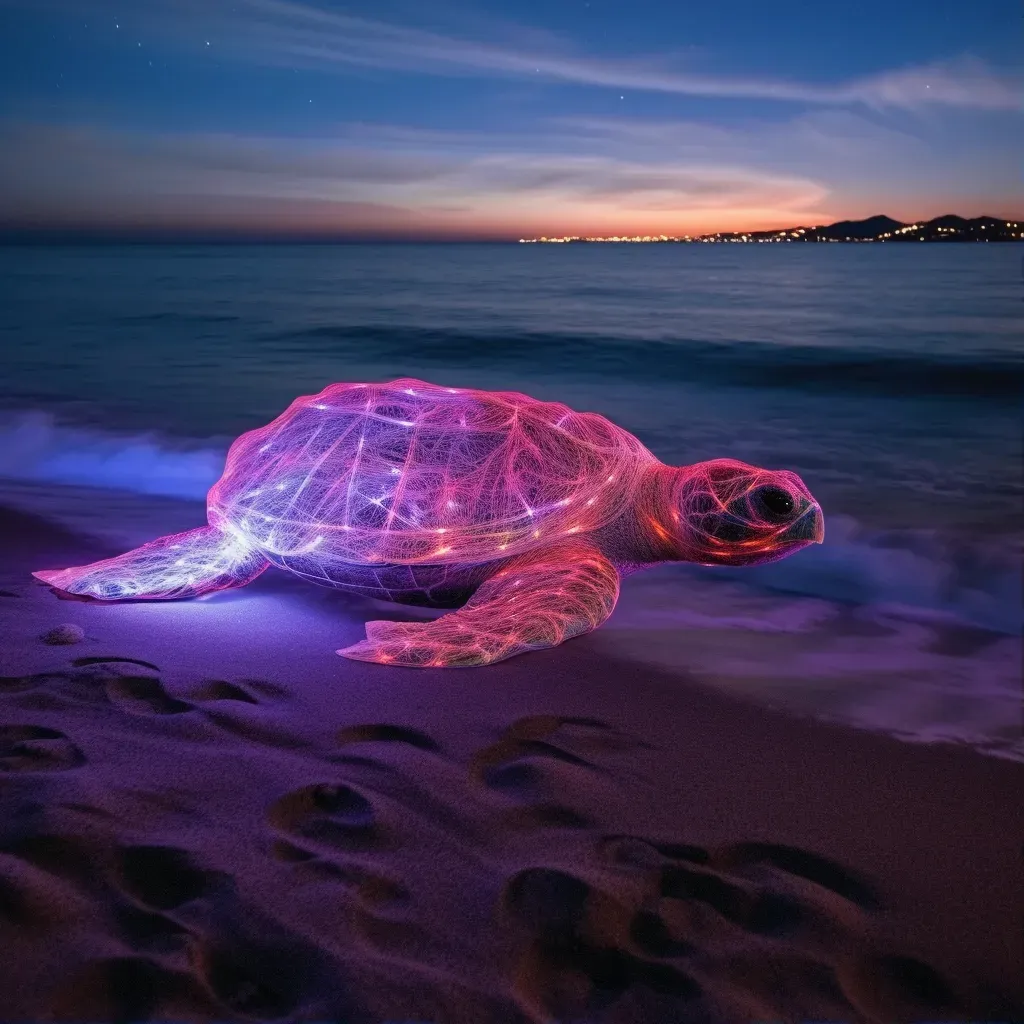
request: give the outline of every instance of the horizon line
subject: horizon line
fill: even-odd
[[[243,229],[211,230],[166,229],[143,227],[89,227],[0,224],[0,245],[93,244],[151,244],[243,245],[450,244],[522,244],[524,235],[465,235],[408,233],[324,233],[248,230]],[[717,235],[752,235],[801,229],[818,230],[849,223],[854,224],[884,218],[908,225],[924,225],[941,218],[955,216],[967,221],[985,220],[1018,222],[1017,218],[983,214],[973,218],[947,213],[923,219],[901,221],[883,214],[825,222],[787,225],[783,227],[720,230],[678,234],[658,232],[573,235],[561,234],[535,235],[526,240],[537,241],[543,238],[613,239],[651,238],[651,244],[662,244],[660,236],[664,235],[668,240],[705,238]]]

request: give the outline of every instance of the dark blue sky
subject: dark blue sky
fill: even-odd
[[[696,4],[665,0],[546,0],[408,3],[267,0],[0,0],[0,221],[31,224],[475,237],[571,233],[674,233],[815,223],[882,212],[907,220],[949,212],[1021,217],[1022,128],[1018,5],[1007,0],[841,0],[824,4],[783,0]]]

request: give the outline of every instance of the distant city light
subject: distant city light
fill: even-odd
[[[857,237],[847,234],[840,237],[828,233],[838,225],[822,225],[770,231],[738,232],[720,232],[698,235],[643,234],[602,236],[568,235],[518,239],[520,244],[622,243],[743,243],[776,244],[794,242],[837,242],[858,243],[879,242],[892,239],[925,240],[940,238],[962,241],[987,241],[994,237],[989,234],[989,230],[1001,231],[1001,239],[1024,237],[1020,232],[1021,225],[1017,222],[1002,222],[991,220],[986,223],[977,218],[973,221],[966,221],[963,228],[926,222],[915,222],[872,235]],[[986,238],[976,238],[979,231],[986,232]]]

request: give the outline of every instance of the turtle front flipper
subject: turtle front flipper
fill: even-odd
[[[410,667],[467,667],[491,664],[528,651],[549,648],[596,628],[611,614],[617,599],[620,581],[616,568],[599,550],[585,543],[570,543],[531,552],[505,564],[497,574],[484,582],[463,608],[429,622],[370,621],[366,625],[367,639],[336,653],[351,659]]]
[[[62,591],[104,600],[178,599],[193,597],[213,591],[242,586],[254,579],[268,567],[269,561],[239,538],[209,526],[159,538],[119,556],[98,561],[84,566],[34,572],[33,576]]]

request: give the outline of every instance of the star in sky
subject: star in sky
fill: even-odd
[[[132,7],[124,36],[106,33],[112,0],[0,0],[5,16],[0,42],[0,153],[0,220],[61,209],[67,217],[177,219],[186,205],[196,220],[254,218],[289,229],[336,224],[367,237],[421,224],[431,237],[708,233],[856,219],[882,211],[909,222],[947,212],[1024,218],[1019,196],[1020,79],[1014,42],[1019,13],[1009,0],[944,6],[942,18],[929,17],[929,0],[838,0],[811,10],[797,0],[693,6],[638,0],[627,6],[580,0],[586,19],[547,0],[471,0],[472,18],[428,6],[409,20],[375,0],[206,0],[185,18],[179,0],[150,0]],[[176,68],[173,89],[162,75],[144,75],[124,41],[134,34],[148,70]],[[79,15],[87,31],[69,35],[55,7]],[[216,35],[219,59],[208,59]]]

